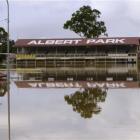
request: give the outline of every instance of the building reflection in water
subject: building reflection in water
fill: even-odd
[[[99,88],[87,88],[83,89],[83,91],[77,91],[73,94],[69,95],[65,95],[64,98],[66,102],[70,105],[72,105],[73,109],[73,111],[78,112],[76,113],[80,113],[81,117],[85,118],[89,118],[93,117],[93,114],[99,114],[101,111],[101,107],[99,105],[100,102],[105,102],[105,101],[107,94],[107,90],[103,90]]]
[[[19,72],[18,73],[22,81],[23,80],[31,80],[50,81],[112,81],[139,81],[139,69],[137,65],[135,64],[119,64],[115,65],[109,65],[105,67],[105,66],[88,67],[78,68],[71,68],[67,67],[59,68],[45,68],[37,72],[38,71],[33,72],[33,71],[26,72],[26,73],[21,71]]]

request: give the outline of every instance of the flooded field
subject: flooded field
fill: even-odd
[[[129,68],[123,67],[116,69],[112,67],[105,70],[100,68],[99,70],[92,68],[83,70],[77,69],[54,69],[31,72],[31,71],[16,71],[11,72],[10,94],[11,96],[11,138],[14,140],[59,140],[82,140],[89,140],[93,139],[98,140],[140,140],[140,112],[139,108],[140,104],[140,90],[138,87],[132,88],[108,88],[106,93],[101,94],[103,95],[90,95],[86,94],[85,96],[75,94],[76,91],[81,91],[84,89],[78,88],[56,88],[21,88],[16,85],[15,82],[20,80],[29,81],[39,81],[37,80],[46,81],[54,80],[59,81],[86,81],[90,81],[94,80],[98,81],[112,80],[116,81],[120,81],[139,82],[139,72],[138,67],[133,67]],[[7,119],[7,94],[0,96],[0,139],[5,140],[7,139],[8,130]],[[87,106],[82,105],[86,102]]]

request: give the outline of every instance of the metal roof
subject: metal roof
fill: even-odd
[[[89,46],[106,45],[139,45],[140,43],[140,38],[138,37],[111,37],[107,38],[93,38],[89,39],[85,38],[67,38],[51,39],[18,39],[15,44],[14,47],[33,47],[40,46],[44,47],[49,46],[55,46],[53,47],[58,46]]]

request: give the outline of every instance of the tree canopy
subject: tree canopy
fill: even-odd
[[[3,27],[0,27],[0,53],[6,53],[7,51],[7,36],[8,34]],[[14,41],[13,40],[9,40],[10,42],[10,52],[13,52],[12,46],[14,43]],[[5,58],[6,60],[6,55],[4,55],[0,54],[0,62],[4,60]]]
[[[4,28],[0,27],[0,50],[3,51],[1,50],[2,46],[5,46],[6,45],[6,40],[7,40],[7,33]],[[6,48],[6,47],[5,47]],[[6,49],[5,49],[6,50]]]
[[[71,19],[66,21],[64,24],[63,28],[66,29],[72,30],[73,31],[79,35],[79,36],[88,38],[99,37],[101,35],[107,35],[106,30],[107,30],[104,22],[99,20],[101,13],[101,12],[96,9],[93,9],[89,6],[84,6],[80,8],[80,9],[73,13]]]

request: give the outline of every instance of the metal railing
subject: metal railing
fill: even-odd
[[[68,54],[62,54],[64,53],[60,54],[62,53],[57,54],[53,53],[55,54],[51,53],[53,54],[17,54],[16,57],[18,59],[32,59],[39,58],[54,57],[119,57],[117,58],[122,57],[137,57],[137,54],[135,53],[128,53],[130,54],[122,53],[117,53],[119,54],[112,53],[108,54],[104,53],[90,53],[86,54],[80,53],[82,54],[78,53],[80,54],[72,54],[74,53]]]

